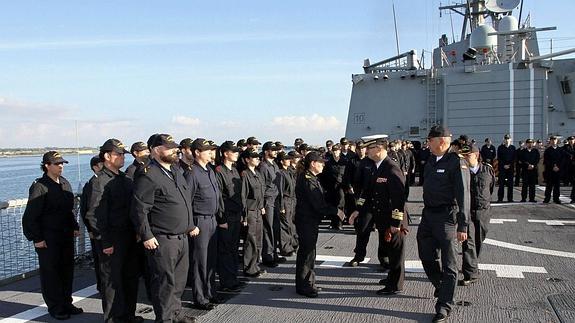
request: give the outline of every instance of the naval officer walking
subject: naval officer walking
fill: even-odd
[[[458,269],[456,260],[457,254],[457,241],[461,242],[467,240],[470,203],[470,175],[466,162],[455,153],[448,153],[451,139],[451,132],[443,126],[433,126],[429,133],[429,144],[432,155],[426,165],[423,191],[424,207],[421,221],[417,234],[418,250],[421,261],[427,276],[436,289],[435,294],[438,298],[435,307],[436,313],[432,322],[446,322],[454,302],[454,294],[456,286]]]

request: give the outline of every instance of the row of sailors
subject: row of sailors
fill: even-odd
[[[219,166],[211,168],[217,146],[201,138],[177,145],[170,135],[157,134],[150,137],[147,144],[136,143],[131,150],[136,159],[130,172],[133,180],[120,170],[124,165],[125,146],[114,138],[101,145],[100,156],[103,166],[85,187],[81,212],[92,237],[98,261],[97,271],[105,321],[134,322],[143,321],[135,312],[138,277],[142,271],[158,322],[188,322],[196,320],[181,312],[181,297],[186,285],[192,288],[195,307],[210,310],[218,301],[215,280],[217,271],[222,289],[234,292],[241,287],[237,274],[240,265],[247,277],[258,277],[264,273],[259,264],[273,267],[297,250],[296,292],[309,297],[317,297],[320,288],[315,285],[314,263],[319,224],[322,218],[334,215],[343,221],[345,214],[341,205],[330,204],[319,179],[325,167],[325,156],[298,147],[305,155],[294,152],[277,154],[281,147],[270,142],[262,147],[263,159],[254,147],[260,143],[251,139],[252,147],[244,151],[229,141],[219,147]],[[423,221],[418,234],[419,253],[428,276],[436,288],[438,322],[448,317],[453,301],[455,252],[440,241],[445,237],[465,241],[463,286],[475,282],[477,273],[477,256],[486,233],[485,218],[489,216],[489,199],[483,190],[492,188],[493,170],[478,161],[479,152],[473,147],[461,152],[471,157],[466,162],[443,149],[451,135],[443,128],[433,128],[429,135],[431,157],[425,166],[424,203]],[[359,146],[365,157],[359,161],[354,178],[355,197],[349,221],[357,230],[356,255],[351,263],[362,260],[371,229],[375,224],[380,234],[379,246],[389,260],[387,278],[380,282],[386,286],[377,294],[392,295],[402,292],[404,276],[404,237],[408,232],[406,202],[406,175],[399,162],[393,159],[392,143],[383,138],[371,138]],[[73,197],[69,184],[61,175],[65,160],[56,151],[44,154],[42,166],[45,175],[31,185],[29,203],[23,218],[24,234],[34,243],[39,256],[42,290],[51,315],[58,319],[65,319],[82,311],[71,304],[71,293],[73,242],[78,229],[72,213]],[[243,264],[237,263],[241,228],[247,230],[243,247]],[[453,213],[453,225],[446,227],[444,212]],[[462,176],[456,183],[450,174],[456,171]],[[440,248],[442,256],[442,268],[437,266]],[[245,169],[240,172],[233,166],[241,163]],[[182,159],[178,159],[178,150],[182,151]],[[489,176],[474,176],[483,172]]]

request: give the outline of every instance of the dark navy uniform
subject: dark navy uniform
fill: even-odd
[[[480,163],[474,168],[470,168],[470,195],[471,199],[470,204],[470,220],[468,228],[468,240],[464,241],[462,246],[463,258],[462,270],[465,282],[467,281],[478,278],[479,271],[477,262],[482,248],[482,244],[485,239],[487,233],[491,215],[490,209],[491,199],[495,184],[495,176],[494,171],[491,165],[487,163]]]
[[[96,282],[97,290],[101,293],[100,269],[99,260],[99,254],[97,251],[95,244],[95,240],[93,237],[93,230],[86,217],[89,207],[89,201],[91,197],[92,187],[93,184],[90,182],[94,181],[98,174],[94,174],[90,179],[83,187],[80,202],[80,216],[85,224],[86,230],[89,234],[90,238],[91,250],[95,272],[96,278]]]
[[[239,284],[237,277],[239,265],[238,255],[243,207],[241,198],[242,180],[235,166],[230,169],[226,165],[221,165],[216,168],[216,176],[222,197],[223,206],[220,210],[222,222],[227,223],[228,229],[218,228],[218,271],[221,288],[231,288]]]
[[[493,162],[496,157],[496,150],[495,146],[486,144],[482,146],[480,153],[482,160],[487,163],[493,166]]]
[[[513,184],[514,168],[516,156],[516,151],[515,146],[512,145],[506,146],[503,144],[498,147],[497,152],[499,175],[498,202],[502,202],[504,197],[504,191],[507,186],[507,198],[508,202],[513,202]],[[504,166],[510,166],[506,170]]]
[[[296,290],[302,294],[310,294],[317,293],[315,282],[315,272],[314,272],[319,224],[324,217],[328,215],[337,213],[337,208],[327,203],[324,191],[317,177],[309,171],[306,171],[298,175],[296,187],[296,196],[297,202],[295,216],[295,221],[299,242],[299,248],[297,252],[296,269]]]
[[[185,288],[189,264],[188,233],[195,228],[192,216],[191,192],[180,168],[173,165],[167,170],[156,161],[152,160],[135,181],[131,212],[136,231],[144,242],[155,237],[160,245],[154,250],[145,249],[152,285],[152,301],[157,322],[169,322],[173,320],[181,309],[181,297]]]
[[[36,179],[29,189],[29,196],[22,220],[23,231],[26,238],[35,243],[45,241],[48,248],[34,248],[38,255],[41,287],[42,295],[51,315],[67,315],[72,305],[72,287],[74,268],[74,231],[80,229],[73,213],[74,201],[74,195],[69,182],[63,177],[59,176],[59,184],[52,179],[45,173],[41,178]]]
[[[279,173],[280,179],[280,192],[279,209],[284,212],[280,214],[280,248],[281,254],[285,256],[293,252],[298,245],[295,236],[294,213],[295,215],[296,199],[295,191],[296,181],[296,177],[294,173],[288,169],[281,168]]]
[[[383,291],[385,293],[394,293],[403,290],[404,276],[404,235],[401,231],[393,234],[389,231],[391,227],[399,228],[402,227],[407,228],[407,218],[404,214],[405,196],[405,176],[396,163],[392,161],[388,156],[379,165],[375,164],[373,171],[369,177],[367,186],[363,190],[358,200],[358,208],[361,214],[369,213],[373,214],[375,221],[380,223],[378,227],[382,230],[380,234],[385,235],[383,245],[387,250],[387,254],[389,258],[389,271]]]
[[[130,219],[130,211],[133,188],[132,180],[122,172],[115,174],[104,166],[91,183],[91,190],[90,207],[88,213],[95,215],[89,218],[96,221],[89,223],[93,229],[93,234],[100,261],[100,273],[102,285],[102,304],[105,322],[122,322],[134,320],[137,300],[138,284],[138,267],[136,234]],[[107,255],[102,250],[113,247],[113,254]]]
[[[142,171],[144,167],[146,167],[149,162],[149,158],[146,162],[142,163],[134,159],[133,163],[129,165],[126,169],[125,173],[127,177],[133,179]]]
[[[327,202],[339,209],[344,209],[345,203],[344,191],[342,186],[345,170],[348,164],[348,161],[346,157],[341,157],[336,161],[333,156],[326,162],[324,170],[319,176],[323,186],[326,191]],[[330,215],[331,225],[332,229],[340,229],[342,226],[342,220],[335,214]]]
[[[419,183],[422,187],[423,186],[424,180],[424,176],[425,166],[429,159],[431,155],[429,148],[425,147],[423,147],[419,153],[420,165],[420,172]]]
[[[525,148],[521,153],[522,165],[523,169],[522,171],[523,177],[522,190],[521,192],[522,202],[526,201],[529,192],[529,202],[535,202],[535,186],[537,185],[538,177],[538,164],[540,159],[540,155],[539,151],[535,148],[530,149]]]
[[[400,151],[402,152],[404,156],[405,170],[405,179],[406,177],[405,186],[405,199],[408,200],[409,196],[410,189],[409,189],[411,185],[411,177],[414,172],[415,164],[415,159],[413,154],[411,150],[410,149],[406,149],[406,150],[401,149]]]
[[[265,186],[265,213],[263,216],[263,241],[261,255],[264,263],[274,263],[278,257],[277,254],[276,244],[277,238],[274,234],[274,227],[275,213],[277,210],[277,206],[279,191],[279,177],[278,179],[279,168],[275,162],[271,162],[263,158],[259,166],[259,170],[264,180]]]
[[[520,146],[516,151],[516,157],[515,178],[515,186],[519,186],[522,179],[524,175],[523,170],[524,172],[524,163],[523,163],[525,148]]]
[[[564,161],[564,154],[561,148],[557,147],[549,146],[545,151],[543,160],[545,168],[544,173],[546,185],[544,202],[547,203],[551,200],[551,195],[553,192],[553,201],[556,203],[560,203],[560,180],[563,169]],[[554,170],[554,166],[558,168],[557,170]]]
[[[427,276],[438,291],[439,295],[435,308],[438,314],[448,315],[452,307],[458,272],[457,261],[457,241],[456,232],[466,232],[469,221],[470,195],[469,186],[469,170],[465,161],[454,153],[447,153],[438,160],[436,156],[431,157],[426,165],[423,191],[424,207],[421,221],[417,234],[419,256]]]
[[[247,222],[247,232],[243,247],[243,272],[249,276],[258,275],[260,271],[258,264],[258,260],[262,247],[263,221],[261,211],[264,207],[264,202],[265,186],[263,177],[258,170],[245,169],[241,174],[242,178],[242,188],[241,192],[243,211],[243,222]]]
[[[186,173],[186,178],[191,192],[194,224],[200,229],[200,235],[190,238],[190,264],[188,280],[188,285],[193,285],[193,300],[195,304],[200,305],[208,304],[213,299],[217,296],[216,292],[217,248],[218,237],[217,234],[217,225],[225,223],[219,210],[221,203],[221,193],[215,173],[209,165],[204,168],[196,162],[190,172]]]
[[[367,252],[366,251],[374,224],[378,230],[378,259],[381,265],[387,265],[388,260],[386,260],[387,254],[385,247],[384,234],[385,230],[382,226],[382,222],[377,219],[369,208],[358,209],[359,213],[354,225],[356,233],[356,244],[354,250],[355,255],[353,259],[350,263],[354,267],[353,261],[359,263],[364,260]],[[367,157],[361,160],[355,174],[354,185],[353,184],[356,200],[362,195],[364,190],[369,186],[369,181],[372,175],[376,170],[375,162]]]

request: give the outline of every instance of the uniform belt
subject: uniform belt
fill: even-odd
[[[444,206],[428,207],[426,205],[425,209],[428,209],[433,211],[434,210],[442,210],[451,209],[455,207],[455,205],[442,205]]]
[[[205,217],[203,218],[208,217],[212,217],[215,215],[211,214],[207,214],[209,215],[203,214],[194,214],[193,217]]]
[[[185,238],[187,234],[185,233],[181,233],[183,234],[174,234],[176,235],[168,234],[158,234],[159,236],[163,236],[167,238],[168,239],[172,240],[173,239],[177,239],[181,240]]]

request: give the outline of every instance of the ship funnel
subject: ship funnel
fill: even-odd
[[[496,32],[494,28],[488,25],[479,25],[471,34],[469,47],[474,48],[480,52],[486,53],[490,52],[497,47],[497,36],[488,34]]]

